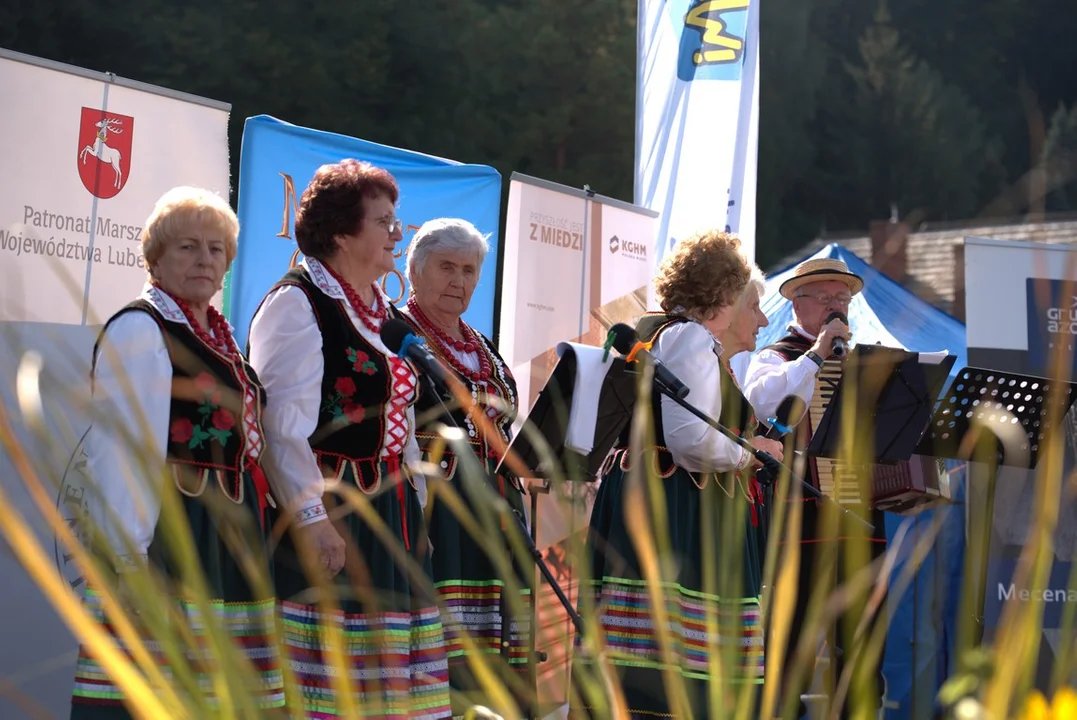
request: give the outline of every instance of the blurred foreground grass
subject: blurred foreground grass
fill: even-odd
[[[78,393],[41,392],[48,363],[35,353],[25,353],[18,372],[16,404],[0,404],[0,444],[18,475],[0,486],[0,532],[21,565],[76,638],[94,653],[125,693],[133,716],[144,718],[236,718],[301,716],[296,703],[284,711],[262,711],[251,698],[257,673],[217,621],[172,482],[162,482],[162,532],[186,552],[178,588],[205,620],[204,636],[199,639],[171,600],[178,590],[151,568],[119,577],[111,571],[110,552],[84,516],[81,527],[62,515],[55,501],[72,441],[47,430],[48,417],[67,417],[64,403],[77,403]],[[831,679],[833,704],[817,716],[836,717],[840,705],[866,720],[865,699],[852,673],[859,661],[878,659],[884,645],[886,603],[911,601],[905,594],[920,563],[933,546],[943,515],[912,544],[905,525],[880,562],[838,588],[819,583],[811,599],[806,628],[800,637],[788,637],[797,589],[798,544],[779,544],[780,537],[799,537],[801,503],[774,502],[764,572],[764,618],[768,629],[766,683],[759,699],[726,678],[729,666],[712,630],[713,718],[794,718],[799,698],[782,696],[781,658],[792,655],[794,674],[812,677],[827,629],[844,608],[857,608],[865,619],[882,613],[883,622],[858,626],[864,642],[846,644],[861,653],[847,658],[845,675]],[[1007,601],[992,641],[984,645],[975,626],[977,583],[964,582],[958,669],[940,692],[939,702],[953,718],[1074,717],[1075,695],[1067,688],[1077,668],[1074,618],[1077,603],[1066,603],[1061,632],[1063,643],[1046,697],[1032,691],[1043,622],[1043,603]],[[537,667],[538,685],[530,685],[506,670],[502,655],[482,651],[463,633],[468,662],[483,688],[480,698],[454,698],[454,707],[475,717],[525,718],[526,704],[552,711],[573,695],[604,699],[610,717],[620,717],[619,684],[596,624],[596,608],[580,604],[585,626],[582,651],[597,659],[595,673],[581,674],[575,687],[566,682],[572,638],[550,592],[535,573],[538,648],[550,652],[551,662]],[[1013,581],[1034,594],[1046,590],[1060,503],[1077,502],[1077,476],[1063,477],[1064,436],[1051,435],[1036,473],[1034,519]],[[506,577],[509,598],[516,598],[505,537],[518,558],[529,557],[515,524],[498,515],[492,494],[471,513],[452,484],[443,481],[437,457],[427,468],[432,502],[445,502]],[[649,583],[656,589],[677,561],[669,555],[662,503],[663,482],[646,463],[633,463],[635,488],[648,488],[649,504],[639,495],[626,498],[626,510]],[[92,588],[101,594],[110,623],[131,650],[119,653],[82,607],[79,594],[59,573],[33,527],[46,526]],[[270,580],[246,549],[254,531],[253,518],[231,518],[231,539],[254,587],[269,590]],[[858,467],[873,458],[870,428],[848,420],[842,430],[841,461]],[[578,478],[555,477],[543,511],[581,514]],[[559,560],[572,576],[571,588],[585,587],[589,578],[579,533],[562,540]],[[366,496],[353,488],[336,487],[342,508],[360,514],[380,535],[389,536]],[[350,681],[340,629],[327,627],[323,630],[337,671],[332,681],[343,689]],[[478,478],[478,462],[459,452],[472,497],[494,492]],[[736,558],[744,541],[735,524],[721,523],[720,546]],[[214,661],[209,676],[214,702],[207,701],[202,685],[208,669],[187,652],[197,641]],[[35,515],[20,515],[6,488],[21,484],[33,499]],[[640,402],[633,420],[634,438],[651,437],[648,402]],[[397,561],[432,594],[433,588],[401,546]],[[969,444],[972,461],[993,462],[994,444],[986,441]],[[12,686],[0,685],[0,692],[31,715],[33,703]],[[777,480],[778,497],[797,497],[800,491],[786,473]],[[1054,359],[1055,377],[1067,379],[1071,360],[1059,350]],[[824,534],[834,538],[839,532],[837,513],[824,513]],[[462,450],[463,439],[448,429],[443,434],[445,448]],[[328,610],[337,602],[324,581],[317,600]],[[866,542],[851,542],[842,552],[867,558]],[[550,462],[550,450],[530,427],[523,428]],[[666,691],[676,699],[679,674],[669,672]],[[661,602],[653,606],[658,628],[668,625]],[[286,669],[287,694],[296,701],[295,678]],[[340,708],[345,716],[363,717],[364,707]],[[726,572],[721,556],[710,560],[716,573]],[[159,654],[169,659],[167,675],[153,658]],[[894,574],[898,554],[912,557]],[[668,649],[674,640],[664,632],[659,644]],[[1051,412],[1060,413],[1060,397],[1052,397]],[[832,568],[837,549],[821,561]],[[528,615],[529,607],[513,607],[513,614]],[[1051,426],[1062,427],[1062,417],[1051,417]],[[846,392],[845,403],[863,401]],[[1076,572],[1068,584],[1077,593]]]

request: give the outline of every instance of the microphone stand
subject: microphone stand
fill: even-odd
[[[662,395],[671,399],[677,404],[716,430],[722,433],[747,450],[761,462],[769,484],[773,483],[783,470],[787,470],[793,480],[799,482],[807,494],[818,500],[831,503],[845,516],[853,519],[870,531],[874,531],[875,526],[821,492],[771,455],[754,447],[746,440],[680,397],[670,388],[656,378],[654,383]]]
[[[526,549],[536,564],[542,576],[566,611],[579,635],[583,635],[582,619],[556,579],[537,546],[522,514],[506,502],[498,507],[498,514],[510,514],[515,519]],[[537,671],[534,665],[547,659],[546,653],[534,649],[537,627],[537,591],[531,593],[531,606],[530,649],[528,655],[529,674],[537,688]],[[462,446],[475,461],[489,487],[500,499],[500,493],[484,464],[466,439],[462,438],[458,442],[449,441],[458,456]],[[447,425],[463,432],[443,400],[437,381],[424,371],[422,375],[441,408],[441,413]],[[503,598],[502,603],[502,650],[507,650],[511,642],[505,618]],[[461,391],[467,397],[467,392],[455,377],[449,377],[448,388],[459,400]],[[468,403],[460,403],[464,409],[468,409]],[[535,716],[529,712],[529,717]]]

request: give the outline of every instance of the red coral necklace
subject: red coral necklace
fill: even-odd
[[[492,375],[492,365],[486,353],[481,350],[479,341],[472,329],[459,319],[460,331],[465,340],[456,340],[435,325],[424,313],[413,296],[407,302],[408,311],[420,326],[427,337],[440,348],[441,354],[453,369],[461,375],[478,383],[486,383]],[[477,353],[480,369],[474,372],[461,362],[452,349],[466,353]]]
[[[374,296],[377,309],[373,309],[365,303],[352,285],[345,280],[327,264],[323,265],[331,276],[335,278],[340,285],[349,303],[358,316],[360,320],[375,336],[380,332],[381,326],[387,317],[387,308],[385,303],[379,300],[376,284],[371,284],[374,291]]]

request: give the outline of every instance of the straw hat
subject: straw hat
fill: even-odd
[[[830,258],[818,258],[805,261],[795,268],[792,277],[783,282],[779,289],[780,294],[787,299],[792,299],[797,289],[809,283],[825,281],[838,281],[847,285],[851,294],[855,295],[863,289],[864,282],[862,278],[850,272],[847,265],[841,260]]]

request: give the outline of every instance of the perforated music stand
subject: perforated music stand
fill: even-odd
[[[995,370],[967,367],[958,372],[952,385],[940,400],[930,424],[916,451],[922,454],[952,459],[971,460],[967,442],[974,422],[993,434],[997,441],[997,464],[1033,470],[1045,449],[1044,440],[1054,428],[1050,424],[1046,404],[1058,387],[1063,391],[1059,418],[1064,417],[1077,397],[1077,384]]]
[[[908,460],[914,453],[931,419],[932,410],[956,359],[954,355],[948,355],[938,364],[921,362],[919,353],[881,346],[857,345],[846,361],[842,376],[807,448],[808,455],[837,460],[841,451],[842,415],[851,408],[855,414],[854,427],[874,427],[874,462],[888,464]],[[847,403],[844,399],[845,392],[854,392],[852,403]]]
[[[999,465],[1033,470],[1046,450],[1045,440],[1058,429],[1050,424],[1050,401],[1060,402],[1057,417],[1061,422],[1077,398],[1077,383],[1073,383],[980,368],[966,367],[959,372],[951,386],[940,400],[928,429],[917,448],[919,453],[945,458],[971,461],[984,460],[976,452],[981,438],[994,443],[995,454],[988,462],[988,482],[983,527],[979,540],[980,563],[975,610],[975,642],[979,643],[983,636],[988,558],[996,486]]]

